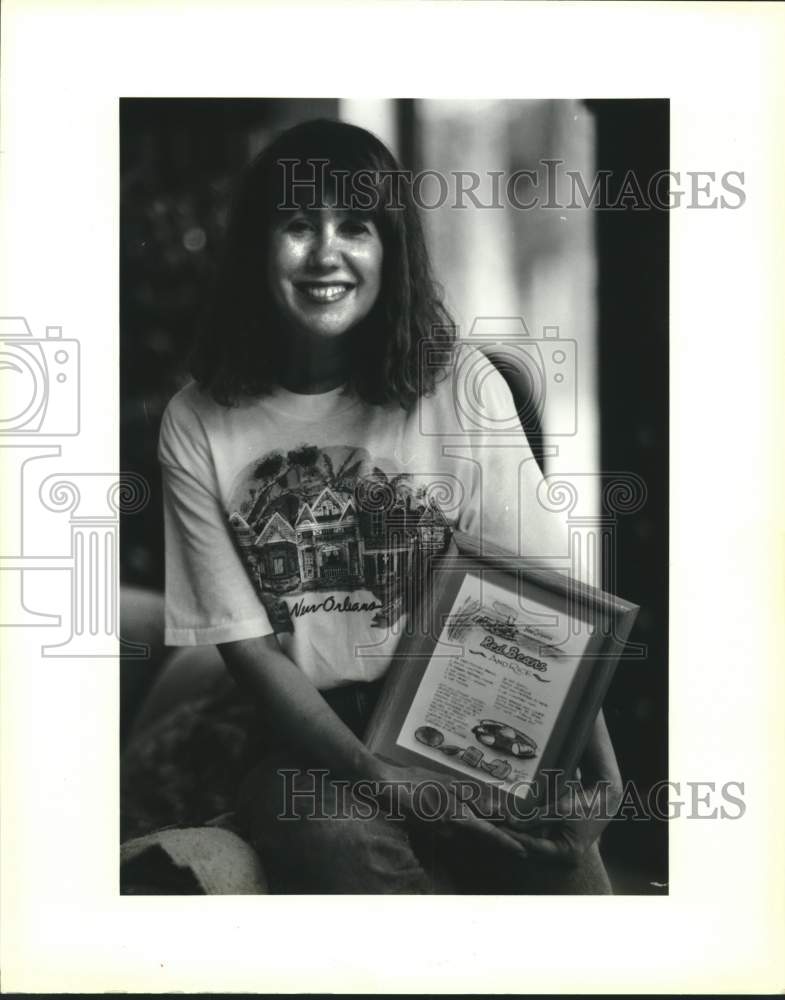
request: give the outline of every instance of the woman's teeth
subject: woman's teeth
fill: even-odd
[[[306,285],[304,284],[299,286],[299,290],[310,299],[320,302],[330,302],[335,301],[342,297],[353,287],[345,284],[319,285]]]

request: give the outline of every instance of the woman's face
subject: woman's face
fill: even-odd
[[[280,217],[272,228],[269,258],[269,279],[273,296],[286,322],[306,333],[325,338],[335,337],[347,332],[368,315],[379,295],[381,287],[383,250],[381,238],[375,224],[368,218],[335,208],[326,207],[314,210],[302,210]]]

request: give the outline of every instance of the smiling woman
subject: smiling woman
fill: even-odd
[[[378,297],[381,286],[383,251],[380,235],[373,221],[332,207],[312,211],[296,211],[291,218],[286,212],[271,232],[270,281],[274,300],[282,317],[293,330],[307,338],[340,336],[367,317]]]
[[[493,430],[517,411],[504,378],[482,352],[456,343],[454,328],[434,283],[416,206],[404,186],[393,199],[382,194],[384,179],[399,168],[379,139],[355,125],[319,120],[285,131],[244,171],[231,212],[224,260],[192,365],[195,381],[174,396],[163,417],[159,444],[166,530],[166,643],[173,645],[216,645],[239,688],[258,706],[265,751],[244,784],[237,809],[239,828],[261,853],[273,892],[395,892],[478,891],[466,853],[484,858],[482,891],[541,891],[544,875],[526,856],[537,856],[540,840],[480,816],[455,789],[435,829],[431,805],[419,812],[423,790],[439,786],[439,775],[422,768],[400,767],[373,754],[359,738],[435,556],[445,553],[458,530],[516,551],[521,538],[532,557],[567,549],[563,519],[534,501],[542,479],[520,425],[499,449]],[[484,390],[479,432],[467,438],[457,402],[458,351]],[[584,824],[578,837],[586,891],[609,891],[595,843],[602,826]],[[347,209],[336,181],[357,171],[379,184],[368,210]],[[594,771],[613,784],[618,772],[601,719],[593,742]],[[569,865],[547,883],[552,891],[575,891]],[[315,802],[313,769],[328,776]],[[528,512],[522,532],[517,498]],[[365,815],[355,813],[364,788]],[[488,794],[478,785],[472,803]],[[402,809],[407,823],[391,822]],[[301,822],[280,823],[282,813]]]
[[[424,392],[430,391],[446,366],[454,325],[433,278],[419,215],[408,188],[391,189],[388,178],[401,173],[395,158],[378,138],[357,126],[320,119],[300,124],[282,133],[250,163],[239,179],[230,215],[224,253],[210,309],[206,313],[192,361],[193,376],[219,402],[233,404],[244,395],[268,391],[275,384],[312,392],[344,383],[367,402],[412,404]],[[362,176],[367,199],[348,208],[341,180]],[[442,361],[421,368],[420,359],[431,346],[442,348]],[[315,370],[320,372],[318,383],[311,383]]]

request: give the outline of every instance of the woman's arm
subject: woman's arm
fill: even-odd
[[[568,864],[577,864],[589,847],[597,841],[620,806],[623,786],[617,762],[602,710],[598,714],[580,765],[580,780],[571,784],[559,797],[556,803],[547,803],[544,818],[523,822],[512,819],[507,820],[515,830],[515,837],[532,856]]]
[[[478,836],[516,857],[526,857],[525,848],[509,833],[474,813],[464,796],[456,795],[452,784],[441,774],[422,768],[395,767],[373,755],[333,711],[310,681],[281,649],[274,634],[262,637],[220,644],[219,649],[232,676],[258,703],[263,722],[281,745],[290,747],[307,766],[327,768],[333,778],[375,783],[375,795],[383,804],[388,802],[387,795],[394,794],[395,805],[392,809],[415,820],[425,819],[432,824],[436,816],[441,832],[450,835],[458,825],[468,836]],[[437,783],[448,790],[448,801],[444,802],[434,790]],[[398,793],[392,793],[391,784],[397,785]]]
[[[325,767],[337,778],[352,780],[384,780],[386,773],[383,763],[367,749],[330,707],[310,680],[282,650],[275,634],[220,644],[218,648],[232,676],[256,701],[264,724],[274,741],[295,751],[296,758],[314,767]]]

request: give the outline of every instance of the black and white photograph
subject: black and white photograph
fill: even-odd
[[[785,96],[780,83],[785,13],[777,4],[491,0],[138,0],[6,0],[0,12],[0,457],[3,485],[0,543],[0,969],[8,994],[709,994],[782,993],[785,804],[780,793],[785,589],[780,568],[785,489],[779,456],[785,417],[782,277]]]
[[[121,466],[151,484],[151,503],[121,520],[122,638],[153,649],[145,663],[129,658],[122,666],[121,875],[123,893],[668,893],[667,822],[657,795],[667,778],[668,211],[670,195],[667,100],[243,100],[150,98],[120,101]],[[488,788],[449,788],[434,802],[435,771],[382,760],[365,746],[364,733],[393,661],[437,558],[448,552],[455,530],[633,602],[641,611],[575,774],[559,775],[558,797],[527,822],[482,811]],[[570,677],[569,643],[539,610],[544,627],[529,643],[565,654],[562,683]],[[498,870],[477,878],[476,846],[498,855]]]

